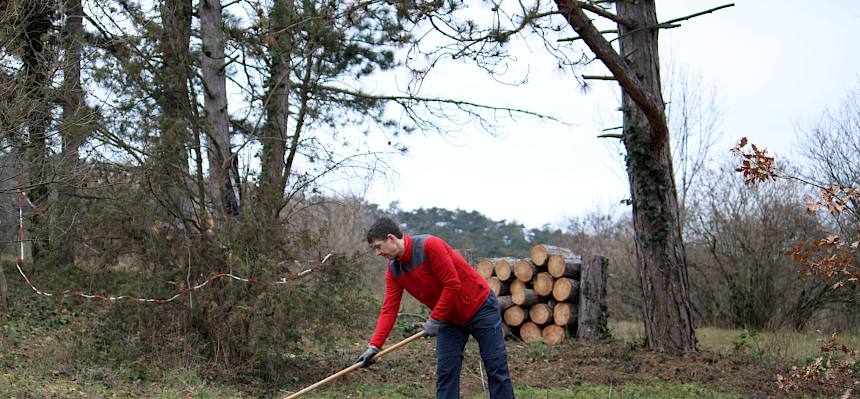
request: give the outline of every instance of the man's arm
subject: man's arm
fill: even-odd
[[[424,249],[427,256],[430,267],[443,286],[440,297],[430,315],[431,318],[437,320],[446,320],[449,313],[452,312],[457,295],[462,288],[461,282],[455,268],[453,260],[450,256],[443,241],[435,236],[424,240]]]
[[[379,314],[375,330],[372,338],[370,344],[377,348],[382,348],[397,318],[403,291],[403,287],[394,278],[390,270],[387,270],[386,275],[385,294],[382,307]]]

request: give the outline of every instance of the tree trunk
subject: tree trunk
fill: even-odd
[[[622,87],[623,141],[627,152],[626,163],[631,192],[638,267],[643,290],[643,308],[646,334],[650,348],[662,352],[691,352],[696,350],[696,340],[692,321],[686,256],[681,234],[680,220],[669,145],[665,106],[662,99],[657,46],[658,33],[655,1],[649,0],[616,2],[617,15],[626,23],[618,23],[620,54],[616,52],[590,21],[583,11],[581,2],[574,0],[556,0],[559,9],[582,39],[610,71]]]
[[[607,258],[600,256],[586,256],[583,261],[582,278],[580,282],[580,290],[578,316],[579,324],[577,329],[579,338],[595,341],[604,339],[608,337],[606,292],[606,277]]]
[[[191,0],[164,0],[161,6],[162,27],[160,49],[163,58],[162,67],[158,76],[161,92],[157,100],[160,109],[159,122],[160,138],[157,144],[154,159],[154,170],[150,171],[153,194],[171,215],[175,215],[187,230],[191,229],[188,215],[193,211],[188,200],[190,195],[189,176],[188,149],[191,145],[191,131],[190,121],[191,111],[188,82],[190,63],[190,43],[192,12]]]
[[[49,1],[38,0],[24,3],[22,15],[25,20],[21,34],[23,53],[22,57],[25,80],[24,87],[26,93],[21,100],[30,102],[28,111],[24,120],[26,135],[21,141],[25,147],[23,168],[26,176],[22,180],[27,187],[30,200],[42,209],[46,209],[49,198],[49,183],[53,178],[54,168],[49,161],[49,139],[48,132],[51,122],[51,80],[49,64],[54,57],[47,45],[52,27],[53,6]],[[34,213],[30,220],[30,233],[34,240],[31,245],[32,257],[46,256],[50,241],[38,239],[50,236],[48,221]]]
[[[686,256],[681,232],[679,211],[669,144],[664,127],[656,128],[649,123],[649,118],[629,95],[623,94],[622,99],[624,132],[622,136],[627,153],[627,171],[630,182],[638,266],[643,290],[645,326],[650,348],[665,352],[691,352],[696,350],[696,342],[692,319]],[[626,56],[654,101],[656,107],[663,109],[657,45],[658,29],[647,29],[628,34],[630,29],[619,24],[621,54]],[[634,21],[639,27],[649,27],[657,24],[655,2],[643,0],[635,4],[624,2],[617,3],[619,16]]]
[[[88,124],[84,119],[86,114],[81,83],[81,59],[83,40],[83,9],[81,0],[66,0],[65,50],[66,54],[63,65],[64,77],[62,92],[63,100],[62,127],[61,131],[62,147],[59,171],[61,178],[57,180],[58,205],[53,213],[55,221],[50,240],[56,256],[55,260],[58,266],[72,265],[75,260],[75,242],[77,238],[74,216],[78,208],[77,201],[77,188],[80,184],[81,178],[78,174],[80,164],[79,149],[88,135]]]
[[[285,165],[285,160],[287,148],[290,92],[290,81],[292,42],[291,33],[288,28],[294,8],[291,0],[273,0],[270,14],[271,28],[269,51],[271,57],[266,100],[267,123],[260,141],[263,147],[262,158],[261,194],[259,206],[263,209],[263,214],[276,223],[284,201],[284,194],[288,177]]]
[[[225,47],[222,13],[220,0],[201,0],[199,14],[201,29],[202,54],[201,59],[205,114],[204,130],[207,138],[207,153],[209,168],[209,193],[216,214],[237,214],[239,209],[238,184],[238,171],[235,171],[230,146],[228,105],[226,84]]]

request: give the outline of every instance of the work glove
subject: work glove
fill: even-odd
[[[428,318],[424,325],[424,336],[425,338],[437,336],[442,323],[441,321],[432,318]]]
[[[362,354],[358,361],[362,363],[362,367],[366,368],[373,364],[374,362],[373,358],[380,350],[371,344],[368,349]]]

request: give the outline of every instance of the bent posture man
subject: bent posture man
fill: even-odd
[[[369,349],[359,359],[365,368],[373,363],[373,359],[386,340],[396,320],[404,289],[419,301],[431,309],[430,317],[424,325],[425,337],[436,336],[437,376],[436,399],[460,399],[460,375],[465,345],[470,335],[477,339],[482,360],[487,372],[490,399],[514,398],[513,388],[507,364],[506,348],[501,330],[501,319],[496,297],[490,290],[487,283],[462,257],[440,238],[429,235],[408,236],[403,234],[395,222],[387,218],[380,218],[368,229],[367,240],[378,255],[389,259],[386,275],[385,296]]]

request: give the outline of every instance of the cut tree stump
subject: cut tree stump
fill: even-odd
[[[606,270],[608,262],[607,258],[600,256],[586,256],[583,260],[578,315],[579,322],[577,330],[577,334],[580,339],[596,341],[608,338],[606,290]]]
[[[579,298],[579,288],[580,283],[576,280],[564,277],[562,277],[555,280],[553,287],[552,294],[553,298],[560,302],[576,302]]]
[[[569,249],[545,244],[539,244],[532,247],[530,253],[530,257],[534,264],[540,266],[546,265],[551,255],[559,255],[572,257],[577,255]]]
[[[528,343],[540,341],[542,338],[541,334],[542,330],[540,326],[530,321],[526,321],[528,322],[524,322],[520,328],[520,336],[524,342]]]

